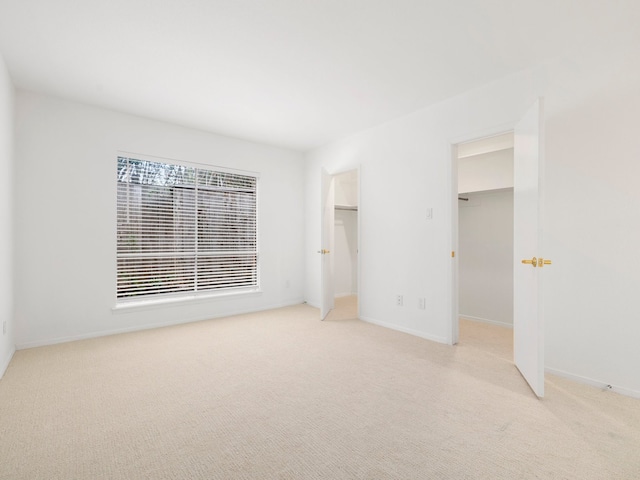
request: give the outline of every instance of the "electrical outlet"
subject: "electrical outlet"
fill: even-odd
[[[399,306],[403,306],[403,295],[397,295],[396,298],[396,305]]]
[[[423,310],[426,309],[426,300],[424,297],[420,297],[418,301],[418,308]]]

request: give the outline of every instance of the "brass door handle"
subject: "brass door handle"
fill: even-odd
[[[325,254],[329,254],[330,252],[330,251],[326,249],[323,249],[318,251],[316,252],[324,255]]]
[[[540,258],[533,257],[532,259],[525,259],[521,261],[524,264],[529,264],[533,266],[535,269],[535,267],[539,267],[541,268],[545,265],[550,265],[552,264],[551,260]]]

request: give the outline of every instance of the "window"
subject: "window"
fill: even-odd
[[[258,288],[257,217],[257,176],[197,168],[122,157],[117,158],[117,298],[155,298],[159,296]]]

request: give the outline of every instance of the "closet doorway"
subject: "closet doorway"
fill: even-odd
[[[323,189],[328,197],[323,203],[325,211],[322,228],[323,243],[322,278],[322,294],[323,302],[327,303],[321,310],[321,319],[325,317],[333,308],[359,313],[358,302],[359,274],[358,256],[359,246],[359,170],[350,170],[325,177],[325,183],[330,182],[329,188]],[[332,312],[330,317],[343,316],[338,312]]]
[[[451,344],[458,343],[460,314],[469,316],[469,312],[461,312],[459,289],[460,279],[459,268],[464,252],[459,246],[459,203],[466,200],[459,200],[459,194],[469,191],[493,190],[507,188],[513,188],[513,212],[512,217],[513,261],[513,315],[511,319],[513,323],[513,355],[514,363],[537,397],[544,397],[544,307],[542,266],[552,264],[549,259],[541,258],[540,249],[543,245],[543,198],[542,194],[544,171],[544,120],[543,99],[539,98],[530,106],[519,120],[514,123],[512,132],[493,136],[479,141],[452,144],[451,182],[452,194],[452,232],[451,313]],[[489,188],[476,188],[472,190],[460,185],[463,162],[467,157],[509,149],[512,153],[511,162],[503,162],[511,173],[505,177],[513,179],[506,185],[493,185]],[[488,168],[478,168],[477,162],[469,161],[469,165],[473,166],[476,174],[470,177],[475,181],[493,181],[496,177],[488,174]],[[510,137],[512,148],[486,149],[486,145]],[[476,151],[472,154],[464,154],[467,148],[471,149],[481,144],[485,152]],[[541,267],[533,270],[527,267]]]
[[[513,235],[514,231],[513,202],[513,132],[458,145],[458,308],[461,330],[460,334],[463,339],[465,322],[480,322],[513,329]]]

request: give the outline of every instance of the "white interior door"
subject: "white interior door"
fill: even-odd
[[[322,167],[321,180],[321,204],[322,208],[321,217],[321,246],[318,252],[320,256],[321,266],[321,306],[320,310],[321,319],[324,319],[329,312],[334,306],[333,262],[331,252],[333,248],[334,228],[334,211],[335,205],[333,177]]]
[[[541,297],[541,285],[544,261],[539,262],[541,244],[540,179],[541,155],[543,151],[542,133],[543,129],[543,110],[542,99],[539,99],[516,125],[514,131],[514,360],[517,367],[534,392],[539,397],[544,397],[544,358],[543,315]]]

